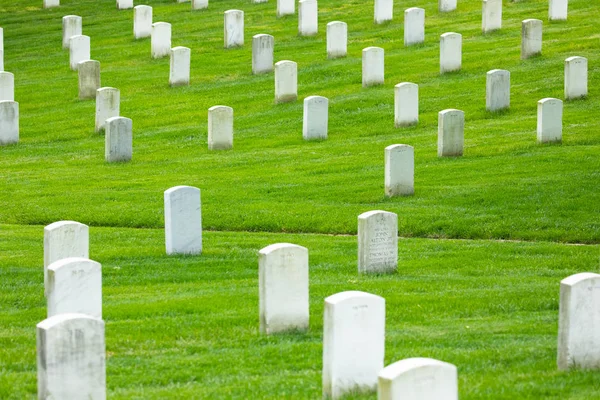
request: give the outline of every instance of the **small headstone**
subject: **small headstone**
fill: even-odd
[[[576,56],[570,57],[565,60],[564,81],[564,91],[565,99],[569,100],[584,97],[586,97],[588,93],[588,62],[587,58]]]
[[[90,37],[85,35],[76,35],[70,37],[69,42],[70,66],[71,70],[77,70],[78,64],[82,61],[90,59]]]
[[[105,121],[105,160],[110,163],[115,162],[126,162],[132,160],[132,120],[128,118],[117,116],[119,117],[111,117]]]
[[[169,189],[164,192],[164,207],[165,229],[166,254],[202,254],[202,235],[201,202],[200,189],[189,186],[177,186]]]
[[[379,373],[378,392],[378,400],[458,400],[458,375],[456,365],[429,358],[409,358],[394,363],[386,367]]]
[[[345,291],[325,298],[323,346],[323,368],[322,377],[324,398],[338,399],[346,394],[356,392],[371,392],[376,390],[379,372],[383,369],[385,342],[385,299],[379,296],[359,291]]]
[[[439,12],[448,12],[456,10],[457,6],[457,0],[438,0],[438,8]]]
[[[48,8],[60,6],[60,0],[43,0],[43,8]]]
[[[463,154],[464,136],[464,112],[456,109],[446,109],[438,113],[438,157],[445,157],[462,156]]]
[[[488,71],[486,75],[486,109],[492,112],[510,108],[510,72],[506,70],[494,69],[495,70]]]
[[[14,101],[14,76],[11,72],[0,71],[0,101]]]
[[[209,4],[209,0],[192,0],[191,2],[192,10],[194,10],[207,9]]]
[[[404,45],[407,46],[423,43],[425,39],[425,10],[421,8],[413,7],[412,8],[406,9],[404,15]]]
[[[3,28],[0,27],[0,71],[4,71],[4,41]]]
[[[99,132],[105,129],[105,124],[106,120],[112,117],[116,117],[120,115],[120,93],[119,89],[108,87],[97,89],[96,98],[95,131]]]
[[[482,29],[483,33],[487,33],[496,30],[501,29],[502,25],[502,0],[482,0]]]
[[[529,19],[522,21],[522,32],[521,55],[521,59],[526,59],[541,54],[542,50],[542,21],[535,19]]]
[[[384,49],[379,47],[368,47],[362,50],[362,86],[365,87],[383,84],[384,82]]]
[[[151,43],[151,50],[152,58],[161,58],[170,55],[171,45],[171,24],[164,22],[157,22],[152,24]]]
[[[393,0],[374,0],[374,21],[377,25],[393,19]]]
[[[254,36],[253,35],[252,46],[252,74],[258,74],[267,73],[273,71],[274,53],[274,38],[272,35],[264,34],[259,34]]]
[[[77,67],[79,82],[79,99],[95,99],[97,90],[101,87],[100,70],[100,62],[95,60],[86,60],[80,62]]]
[[[600,275],[595,273],[579,273],[561,280],[560,287],[559,323],[558,334],[558,357],[557,362],[559,370],[567,370],[572,368],[585,369],[600,369],[600,317]]]
[[[171,49],[170,60],[170,71],[169,82],[170,86],[184,86],[190,84],[190,79],[191,49],[186,47],[179,46]]]
[[[334,21],[327,24],[327,50],[328,58],[332,59],[336,58],[345,57],[347,54],[347,23],[338,21]]]
[[[209,150],[222,150],[231,149],[233,146],[233,110],[231,107],[220,105],[209,108],[208,113],[208,146]]]
[[[295,0],[277,0],[277,17],[281,17],[287,15],[291,15],[295,14]]]
[[[297,63],[292,61],[285,60],[275,63],[275,72],[274,76],[275,82],[275,103],[293,102],[297,100]]]
[[[411,145],[397,144],[385,147],[385,193],[387,197],[406,196],[414,195],[414,149]]]
[[[224,12],[224,48],[231,48],[241,46],[243,46],[244,42],[244,12],[240,10],[229,10]]]
[[[300,0],[298,4],[298,29],[299,35],[304,36],[310,36],[318,34],[318,6],[316,0]]]
[[[47,318],[60,314],[69,313],[79,313],[102,319],[102,275],[100,263],[84,258],[73,257],[59,260],[48,266],[47,307]]]
[[[255,4],[265,3],[269,1],[267,0],[252,0],[252,3]]]
[[[37,371],[38,399],[62,399],[66,400],[77,399],[106,400],[105,333],[104,322],[100,319],[82,314],[67,313],[53,316],[37,324]]]
[[[462,35],[457,33],[449,32],[441,35],[440,40],[440,73],[443,74],[447,72],[459,71],[461,69],[462,61]]]
[[[397,271],[398,261],[398,219],[397,214],[384,211],[377,210],[363,213],[358,216],[358,271],[361,273],[390,273]]]
[[[395,127],[400,127],[416,125],[419,119],[419,89],[417,84],[406,82],[395,85]]]
[[[538,143],[562,142],[562,127],[563,103],[561,100],[553,98],[545,98],[539,101],[538,100],[537,119],[537,139]]]
[[[568,0],[549,0],[549,20],[567,20],[568,8]]]
[[[6,100],[4,101],[0,101],[0,145],[4,145],[18,143],[19,139],[19,103],[14,101]]]
[[[259,297],[260,319],[260,332],[267,334],[297,330],[307,330],[309,325],[309,265],[308,250],[304,247],[287,243],[279,243],[265,247],[259,251]]]
[[[145,5],[139,5],[134,7],[134,17],[133,30],[135,39],[139,39],[149,37],[151,37],[152,33],[153,7]]]
[[[62,23],[63,34],[62,39],[62,45],[63,49],[68,49],[70,45],[70,37],[78,35],[82,35],[82,17],[74,15],[63,16]]]
[[[116,0],[116,3],[117,9],[121,10],[125,9],[129,9],[133,8],[133,0]]]
[[[328,99],[321,96],[310,96],[304,99],[303,124],[303,136],[304,140],[323,139],[327,139],[328,127]]]

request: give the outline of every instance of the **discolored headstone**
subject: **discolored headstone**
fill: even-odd
[[[273,59],[274,61],[274,38],[272,35],[264,34],[259,34],[254,36],[253,35],[252,46],[252,74],[258,74],[267,73],[273,71],[274,67]]]
[[[224,48],[230,48],[243,46],[244,42],[244,12],[240,10],[229,10],[224,12]]]
[[[363,213],[358,217],[358,271],[361,273],[390,273],[397,271],[398,261],[398,219],[397,214],[385,211],[376,210]]]
[[[495,70],[488,71],[486,75],[486,109],[492,112],[510,108],[510,72],[506,70],[494,69]]]
[[[438,113],[438,157],[454,157],[463,155],[464,137],[464,111],[453,109],[446,109]]]
[[[82,35],[82,17],[74,15],[63,16],[62,23],[63,32],[62,39],[62,43],[63,49],[68,49],[70,45],[70,37],[78,35]]]
[[[4,71],[0,71],[0,101],[14,101],[14,74]]]
[[[4,101],[0,101],[0,145],[4,145],[18,143],[19,139],[19,103],[14,101],[6,100]]]
[[[119,89],[108,87],[97,89],[96,95],[95,131],[98,132],[105,129],[105,123],[108,118],[120,116],[120,93]]]
[[[502,25],[502,0],[482,0],[482,29],[483,33],[486,33],[501,29]]]
[[[535,19],[529,19],[522,21],[522,32],[521,55],[521,59],[526,59],[541,54],[542,50],[542,21]]]
[[[100,68],[100,62],[95,60],[87,60],[79,62],[77,67],[79,88],[79,99],[95,99],[97,90],[101,87]]]

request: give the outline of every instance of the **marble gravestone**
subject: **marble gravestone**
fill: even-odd
[[[549,20],[554,21],[567,20],[568,10],[568,0],[549,0],[549,10],[548,8],[549,16]]]
[[[561,100],[553,98],[545,98],[539,101],[538,100],[537,117],[537,143],[560,143],[562,140],[562,127],[563,107],[563,103]]]
[[[318,6],[316,0],[300,0],[298,3],[298,32],[300,36],[312,36],[318,34]]]
[[[151,37],[152,33],[153,9],[151,6],[143,5],[139,5],[134,7],[134,21],[133,26],[134,38],[137,39]]]
[[[362,50],[362,86],[366,87],[384,84],[384,49],[379,47],[368,47]]]
[[[575,57],[570,57],[565,60],[564,75],[564,97],[568,100],[586,97],[588,93],[588,61],[585,57],[573,56]]]
[[[186,86],[190,84],[191,54],[191,49],[183,46],[177,46],[179,47],[172,48],[170,52],[170,69],[169,82],[170,86]]]
[[[77,70],[78,64],[82,61],[90,59],[90,37],[85,35],[76,35],[70,37],[69,42],[70,67],[73,71]]]
[[[224,48],[230,48],[243,46],[244,42],[244,12],[240,10],[229,10],[224,12]]]
[[[438,8],[439,12],[448,12],[456,10],[457,6],[457,0],[438,0]]]
[[[396,271],[398,266],[398,219],[397,214],[385,211],[376,210],[365,212],[358,216],[358,269],[359,273],[392,273]]]
[[[521,54],[521,59],[526,59],[541,54],[542,50],[542,21],[535,19],[527,19],[522,22],[522,31]]]
[[[95,60],[85,60],[78,63],[77,67],[78,75],[79,99],[95,99],[97,90],[101,87],[100,68],[100,62]]]
[[[387,197],[406,196],[414,195],[414,147],[403,144],[397,144],[391,145],[385,148],[385,194]]]
[[[276,10],[277,17],[281,17],[287,15],[291,15],[295,14],[295,0],[277,0],[277,12]]]
[[[276,62],[275,67],[275,72],[274,76],[275,82],[275,103],[293,102],[297,100],[297,63],[287,60]]]
[[[14,101],[14,74],[4,71],[0,71],[0,101]]]
[[[334,21],[327,24],[327,50],[328,58],[331,59],[337,58],[346,57],[347,53],[347,23],[338,21]]]
[[[406,82],[395,85],[395,127],[403,127],[415,125],[418,123],[419,117],[419,89],[417,84]]]
[[[462,64],[462,35],[452,32],[441,34],[440,41],[440,73],[443,74],[449,72],[460,71]]]
[[[425,39],[425,10],[417,7],[411,7],[413,8],[406,9],[404,15],[404,45],[407,46],[423,43]]]
[[[170,55],[171,45],[171,30],[172,28],[170,23],[162,22],[157,22],[152,24],[151,43],[151,54],[154,59],[161,58]]]
[[[192,10],[196,10],[207,9],[209,5],[209,0],[191,0],[191,2]]]
[[[43,0],[43,8],[49,8],[56,7],[60,6],[60,0]]]
[[[438,113],[438,157],[454,157],[463,155],[464,137],[464,111],[453,109],[446,109]]]
[[[116,0],[116,5],[117,9],[121,10],[125,9],[129,9],[133,8],[133,0]]]
[[[486,110],[493,112],[510,108],[510,72],[506,70],[494,69],[495,70],[488,71],[486,75]]]
[[[189,186],[177,186],[169,189],[164,192],[164,208],[165,230],[166,253],[169,255],[174,254],[202,254],[202,230],[200,189]]]
[[[74,15],[68,15],[63,17],[62,22],[62,27],[63,31],[62,36],[62,45],[63,49],[69,49],[70,43],[70,37],[78,35],[82,35],[82,17]]]
[[[502,0],[482,0],[482,29],[483,33],[486,33],[501,29],[502,25]]]
[[[4,41],[3,28],[0,27],[0,71],[4,71]]]
[[[385,22],[393,20],[393,0],[374,0],[374,22],[377,24],[381,24]]]
[[[304,99],[303,124],[303,136],[304,140],[320,140],[327,139],[328,131],[328,106],[329,102],[327,98],[320,96],[310,96]]]
[[[272,35],[264,34],[260,34],[253,36],[252,45],[252,74],[258,74],[268,73],[274,70],[274,38]]]
[[[19,103],[9,100],[0,101],[0,145],[5,145],[18,143],[19,139]]]
[[[105,161],[110,163],[119,162],[127,162],[132,160],[132,120],[125,117],[118,116],[109,118],[105,122]]]
[[[225,150],[233,148],[233,110],[231,107],[220,105],[209,108],[208,113],[208,146],[209,150]]]
[[[99,132],[105,129],[105,124],[106,120],[112,117],[116,117],[120,115],[120,90],[112,87],[104,87],[96,90],[96,102],[95,125],[95,131]]]

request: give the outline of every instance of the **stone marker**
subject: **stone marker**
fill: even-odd
[[[600,329],[597,329],[600,325],[600,275],[595,273],[579,273],[563,279],[560,284],[559,326],[558,335],[558,357],[557,361],[559,370],[567,370],[572,368],[585,369],[600,369]]]
[[[298,4],[298,32],[300,36],[310,36],[318,34],[318,6],[316,0],[300,0]]]
[[[48,8],[60,6],[60,0],[43,0],[43,8]]]
[[[0,145],[4,145],[18,143],[19,139],[19,103],[14,101],[6,100],[4,101],[0,101]]]
[[[487,33],[496,30],[501,29],[502,25],[502,0],[483,0],[482,5],[482,29],[483,33]]]
[[[416,125],[419,119],[419,89],[417,84],[408,82],[404,82],[399,84],[395,85],[395,127],[400,127]]]
[[[14,76],[11,72],[0,71],[0,101],[14,101]]]
[[[243,46],[244,42],[244,12],[240,10],[229,10],[224,12],[224,47],[229,48]]]
[[[260,329],[261,333],[270,334],[281,332],[297,330],[307,330],[309,326],[309,267],[308,250],[304,247],[287,243],[279,243],[265,247],[259,251],[259,291]]]
[[[565,60],[564,81],[564,86],[565,100],[574,99],[584,97],[586,97],[588,93],[588,61],[585,57],[573,56],[575,57],[570,57]]]
[[[446,109],[438,113],[438,157],[443,157],[462,156],[463,154],[464,136],[464,112],[456,109]]]
[[[549,20],[567,20],[568,8],[568,0],[549,0]]]
[[[267,0],[252,0],[252,3],[255,4],[265,3],[269,1]]]
[[[129,9],[133,8],[133,0],[116,0],[116,3],[117,9],[121,10],[125,9]]]
[[[132,160],[132,120],[128,118],[119,116],[115,117],[111,117],[105,121],[105,160],[110,163],[117,162],[126,162]]]
[[[79,313],[102,319],[102,276],[100,263],[85,258],[73,257],[59,260],[48,266],[47,311],[48,318],[59,314],[72,313]]]
[[[208,146],[209,150],[222,150],[231,149],[233,146],[233,110],[231,107],[220,105],[209,108],[208,113]]]
[[[529,19],[522,21],[522,32],[521,55],[521,59],[526,59],[541,54],[542,48],[542,21],[535,19]]]
[[[287,15],[293,15],[295,12],[295,1],[293,0],[277,0],[277,17],[281,17]]]
[[[338,21],[334,21],[327,24],[327,50],[328,58],[332,59],[336,58],[345,57],[347,54],[347,23]]]
[[[458,379],[457,368],[452,364],[429,358],[409,358],[394,363],[386,367],[379,373],[378,392],[378,400],[458,400]]]
[[[275,82],[275,103],[293,102],[297,100],[297,63],[292,61],[284,60],[276,63],[275,66],[275,72],[274,76]]]
[[[77,65],[82,61],[91,59],[90,52],[90,37],[85,35],[76,35],[70,37],[69,42],[70,66],[71,70],[77,70]]]
[[[68,49],[70,45],[70,37],[78,35],[82,35],[82,17],[74,15],[69,15],[62,18],[62,27],[63,31],[62,38],[62,45],[63,49]]]
[[[374,0],[374,23],[379,24],[389,21],[393,20],[393,0]]]
[[[362,86],[365,87],[383,84],[384,82],[384,49],[379,47],[368,47],[362,50]]]
[[[264,34],[253,35],[252,46],[252,74],[258,74],[267,73],[273,71],[274,51],[274,38],[272,35]]]
[[[510,72],[506,70],[494,69],[495,70],[488,71],[486,75],[486,109],[492,112],[510,108]]]
[[[209,0],[192,0],[191,2],[192,10],[194,10],[207,9],[209,4]]]
[[[79,82],[79,99],[95,99],[97,90],[101,87],[100,70],[100,62],[95,60],[86,60],[80,62],[77,67]]]
[[[385,193],[387,197],[406,196],[414,195],[414,149],[411,145],[397,144],[385,147]]]
[[[170,55],[171,45],[171,24],[164,22],[157,22],[152,24],[151,43],[151,50],[152,58],[161,58]]]
[[[0,71],[4,71],[4,41],[3,28],[0,27]]]
[[[461,69],[462,61],[462,35],[457,33],[449,32],[441,35],[440,40],[440,73],[443,74],[447,72],[459,71]]]
[[[164,192],[164,207],[165,229],[166,252],[168,255],[175,254],[202,254],[202,235],[201,202],[200,189],[189,186],[177,186],[169,189]]]
[[[325,298],[323,346],[323,370],[322,374],[324,398],[338,399],[345,394],[357,391],[364,392],[376,391],[378,374],[383,367],[385,340],[385,299],[379,296],[359,291],[345,291]]]
[[[37,324],[37,371],[38,399],[53,399],[72,400],[77,399],[106,400],[105,339],[105,331],[104,322],[100,319],[82,314],[68,313],[53,316]]]
[[[96,94],[96,103],[95,126],[95,131],[99,132],[105,129],[105,121],[112,117],[116,117],[120,115],[120,93],[119,89],[108,87],[97,89]]]
[[[149,37],[151,37],[152,33],[153,7],[145,5],[139,5],[134,7],[134,17],[133,30],[135,39],[139,39]]]
[[[321,96],[310,96],[304,99],[303,122],[303,136],[304,140],[323,139],[327,139],[328,127],[328,99]]]
[[[562,126],[563,104],[561,100],[553,98],[545,98],[539,101],[538,100],[537,119],[537,139],[538,143],[562,142]]]
[[[438,0],[438,8],[439,12],[448,12],[456,10],[457,6],[457,0]]]
[[[397,271],[398,259],[398,219],[397,214],[385,211],[376,210],[363,213],[358,216],[358,271],[361,273],[390,273]],[[386,164],[386,177],[387,175],[387,162]],[[386,160],[387,158],[387,148],[386,150]]]
[[[178,46],[179,47],[172,48],[170,54],[170,71],[169,82],[170,86],[184,86],[190,84],[190,75],[191,53],[191,49],[186,47]]]
[[[421,8],[413,7],[405,10],[404,17],[404,45],[407,46],[423,43],[425,39],[425,10]]]

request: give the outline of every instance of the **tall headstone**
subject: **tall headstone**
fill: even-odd
[[[277,0],[277,17],[282,17],[287,15],[291,15],[295,14],[295,0]]]
[[[172,48],[170,54],[170,71],[169,82],[170,86],[184,86],[190,84],[191,52],[191,49],[186,47],[178,46],[179,47]]]
[[[486,75],[486,109],[492,112],[510,108],[510,72],[506,70],[494,69],[495,70],[488,71]]]
[[[384,49],[379,47],[368,47],[362,50],[362,86],[365,87],[383,84],[384,82]]]
[[[169,189],[164,192],[164,207],[166,254],[202,254],[202,235],[201,202],[200,189],[189,186],[177,186]]]
[[[446,109],[438,113],[438,157],[445,157],[462,156],[463,154],[464,138],[464,111],[453,109]]]
[[[111,117],[105,121],[105,161],[110,163],[117,162],[129,162],[132,158],[132,120],[128,118],[119,116],[115,117]]]
[[[549,0],[549,20],[567,20],[568,8],[568,0]]]
[[[300,0],[298,4],[298,31],[299,35],[304,36],[310,36],[318,34],[318,6],[316,0]]]
[[[112,117],[116,117],[120,115],[120,93],[119,89],[108,87],[97,89],[96,96],[95,132],[98,132],[104,130],[106,120]]]
[[[243,46],[244,42],[244,12],[240,10],[229,10],[224,12],[224,48],[231,48],[241,46]]]
[[[307,330],[309,325],[309,263],[308,250],[304,247],[287,243],[279,243],[265,247],[259,251],[259,297],[260,319],[260,332],[267,334],[297,330]]]
[[[502,0],[482,0],[482,29],[483,33],[486,33],[501,29],[502,25]]]
[[[101,87],[100,68],[100,62],[95,60],[86,60],[80,62],[77,67],[79,86],[79,99],[95,99],[97,90]]]
[[[69,42],[70,66],[71,70],[77,70],[78,64],[82,61],[90,59],[90,37],[85,35],[76,35],[70,37]]]
[[[0,101],[14,101],[14,76],[11,72],[0,71]]]
[[[56,7],[60,6],[60,0],[43,0],[43,8],[49,8]]]
[[[116,0],[116,5],[117,9],[121,10],[125,9],[129,9],[133,8],[133,0]]]
[[[560,294],[558,340],[558,353],[557,362],[559,370],[567,370],[572,368],[587,369],[600,369],[600,309],[600,274],[592,273],[579,273],[563,279],[560,284]]]
[[[462,35],[454,32],[449,32],[441,35],[440,40],[440,73],[443,74],[447,72],[460,71],[462,64]]]
[[[575,57],[570,57],[565,60],[564,75],[564,91],[565,99],[569,100],[584,97],[586,97],[588,93],[588,61],[585,57],[573,56]]]
[[[385,193],[387,197],[406,196],[414,195],[414,149],[411,145],[397,144],[391,145],[385,148]]]
[[[70,45],[70,37],[78,35],[82,35],[82,17],[74,15],[69,15],[62,18],[62,27],[63,31],[62,36],[62,45],[63,49],[68,49]]]
[[[303,122],[303,136],[304,140],[312,140],[327,139],[328,129],[328,104],[329,102],[327,98],[320,96],[310,96],[304,99]]]
[[[252,46],[252,74],[258,74],[267,73],[273,71],[274,66],[274,38],[272,35],[264,34],[259,34],[254,36],[253,35]]]
[[[521,59],[526,59],[541,54],[542,50],[542,21],[537,19],[529,19],[522,21],[522,32],[521,55]]]
[[[322,377],[324,398],[338,399],[351,392],[358,391],[364,392],[375,391],[377,387],[378,375],[383,367],[385,342],[385,299],[379,296],[359,291],[345,291],[325,298],[323,346],[323,368]]]
[[[0,27],[0,71],[4,71],[4,41],[3,28]]]
[[[438,8],[439,12],[448,12],[456,10],[457,6],[457,0],[438,0]]]
[[[275,103],[293,102],[297,100],[297,63],[292,61],[285,60],[275,63],[275,72],[274,76],[275,82]]]
[[[59,314],[70,313],[79,313],[102,319],[102,275],[100,263],[85,258],[73,257],[56,261],[48,266],[47,311],[48,318]]]
[[[537,139],[538,143],[562,142],[562,127],[563,107],[563,103],[561,100],[553,98],[545,98],[539,101],[538,100],[537,119]]]
[[[394,363],[386,367],[379,373],[378,392],[378,400],[458,400],[458,375],[456,365],[429,358],[409,358]]]
[[[4,145],[18,143],[19,139],[19,103],[14,101],[6,100],[4,101],[0,101],[0,145]]]
[[[377,24],[381,24],[385,22],[393,20],[393,0],[374,0],[374,22]]]
[[[209,0],[192,0],[191,2],[192,10],[196,10],[207,9],[209,5]]]
[[[408,82],[404,82],[399,84],[395,85],[395,127],[400,127],[416,125],[419,119],[419,89],[417,84]]]
[[[425,10],[417,7],[411,7],[413,8],[406,9],[404,15],[404,45],[407,46],[423,43],[425,39]]]
[[[209,108],[208,113],[208,146],[209,150],[222,150],[231,149],[233,146],[233,110],[231,107],[220,105]]]
[[[376,210],[363,213],[358,216],[358,271],[361,273],[390,273],[397,271],[398,261],[398,219],[397,214],[385,211]]]
[[[170,23],[162,22],[157,22],[152,24],[151,43],[151,50],[152,58],[161,58],[170,55],[171,43],[171,30],[172,28]]]
[[[151,37],[152,33],[153,9],[151,6],[143,5],[139,5],[134,7],[134,21],[133,26],[134,38],[137,39]]]
[[[332,59],[336,58],[345,57],[347,54],[347,23],[338,21],[334,21],[327,24],[327,50],[328,58]]]
[[[53,316],[37,324],[37,367],[38,399],[54,399],[73,400],[77,399],[106,400],[105,336],[104,322],[100,319],[82,314],[68,313]]]

